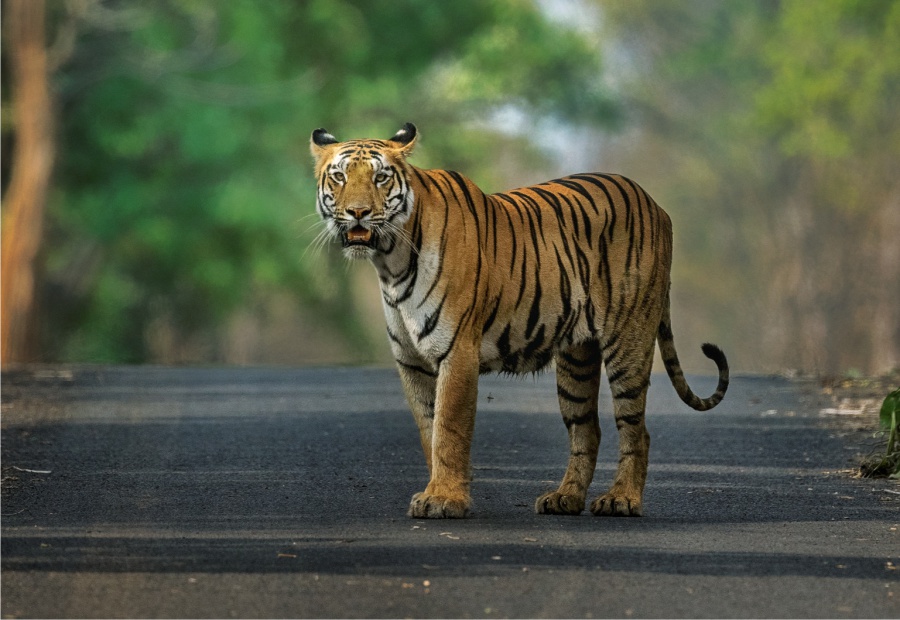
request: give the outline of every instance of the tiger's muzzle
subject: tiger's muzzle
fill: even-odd
[[[343,247],[356,246],[360,246],[371,247],[374,240],[374,234],[372,230],[359,224],[357,224],[343,231],[342,238],[342,243]]]
[[[364,206],[348,207],[345,212],[351,217],[345,219],[341,231],[341,239],[343,248],[370,248],[374,247],[375,233],[371,219],[372,215],[372,209]]]

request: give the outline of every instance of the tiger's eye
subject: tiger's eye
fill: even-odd
[[[344,183],[346,179],[345,175],[341,172],[337,171],[337,172],[332,173],[332,178],[337,182],[342,184]]]
[[[383,172],[379,172],[375,177],[375,182],[379,184],[384,182],[388,179],[388,175]]]

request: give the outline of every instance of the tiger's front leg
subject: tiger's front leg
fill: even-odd
[[[431,371],[419,359],[414,363],[403,361],[398,354],[397,366],[407,401],[418,428],[422,447],[428,471],[430,476],[432,469],[432,450],[433,424],[435,412],[437,373]]]
[[[467,514],[471,504],[469,488],[471,479],[470,452],[475,419],[479,369],[477,348],[456,347],[440,365],[437,378],[435,407],[431,439],[430,480],[425,490],[414,495],[410,504],[408,515],[415,518],[462,518]]]

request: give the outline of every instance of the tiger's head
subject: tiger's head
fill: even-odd
[[[416,126],[408,122],[390,140],[356,140],[340,142],[324,129],[316,129],[311,135],[311,151],[315,159],[315,169],[317,180],[317,210],[332,235],[341,241],[345,255],[351,258],[371,258],[379,251],[385,251],[392,247],[396,236],[403,234],[403,225],[411,215],[414,202],[413,190],[410,186],[405,158],[412,152],[417,136]]]

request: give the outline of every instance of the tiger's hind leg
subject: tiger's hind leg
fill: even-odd
[[[601,377],[601,355],[598,341],[592,341],[571,347],[558,353],[556,357],[557,388],[559,404],[563,419],[568,431],[570,451],[568,465],[562,482],[557,490],[539,497],[535,505],[536,513],[578,515],[584,510],[587,490],[592,480],[596,464],[600,438],[598,411],[598,395]]]
[[[590,505],[590,511],[596,516],[641,516],[643,511],[642,496],[647,474],[650,438],[645,425],[645,405],[653,359],[655,332],[650,332],[653,338],[641,336],[630,338],[620,334],[615,343],[608,343],[604,350],[604,360],[614,404],[615,421],[619,436],[619,461],[614,481],[608,492],[596,498]]]

